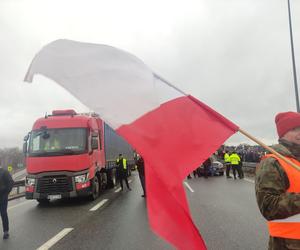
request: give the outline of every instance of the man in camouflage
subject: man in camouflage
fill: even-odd
[[[300,215],[300,191],[296,192],[289,192],[288,190],[292,184],[291,179],[285,170],[284,170],[282,162],[273,157],[266,157],[261,160],[256,170],[255,187],[257,202],[262,215],[270,222],[280,226],[282,225],[273,220],[284,220],[295,215]],[[274,150],[286,157],[300,161],[300,114],[293,112],[285,112],[277,115],[275,120],[279,137],[279,144],[272,146]],[[269,249],[275,250],[294,249],[300,249],[300,238],[280,237],[270,236],[269,241]],[[300,222],[294,223],[296,230],[300,235]]]

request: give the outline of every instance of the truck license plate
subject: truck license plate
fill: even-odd
[[[54,199],[61,199],[62,197],[60,194],[58,195],[48,195],[48,197],[47,198],[51,200]]]

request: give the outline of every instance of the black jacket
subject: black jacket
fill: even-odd
[[[0,195],[6,195],[12,190],[14,183],[14,182],[11,176],[7,170],[2,168],[0,168]]]
[[[136,162],[137,167],[139,174],[143,175],[143,176],[145,175],[144,166],[144,161],[142,157],[140,157]]]

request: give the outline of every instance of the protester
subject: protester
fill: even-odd
[[[261,161],[257,167],[256,171],[255,186],[256,195],[258,206],[262,214],[267,220],[270,235],[269,242],[269,250],[296,249],[300,249],[300,172],[278,157],[273,154],[267,154]],[[275,121],[279,138],[279,143],[272,148],[300,167],[300,114],[295,112],[286,112],[277,114]]]
[[[137,171],[138,169],[138,171],[141,184],[142,185],[143,193],[142,197],[146,197],[145,179],[145,175],[144,160],[139,154],[136,161]]]
[[[8,199],[8,195],[12,189],[13,187],[14,182],[11,176],[8,171],[0,166],[0,209],[2,222],[3,230],[3,239],[8,239],[9,237],[9,223],[7,211]]]
[[[131,187],[130,189],[127,177],[128,176],[127,171],[127,161],[123,156],[122,154],[119,154],[119,156],[116,161],[117,169],[117,175],[120,182],[121,189],[123,192],[123,179],[125,182],[128,190],[131,191]]]

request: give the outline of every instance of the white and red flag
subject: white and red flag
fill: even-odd
[[[99,114],[101,118],[111,126],[133,146],[143,157],[145,161],[147,204],[150,225],[155,232],[179,249],[194,250],[207,248],[192,220],[183,186],[183,181],[189,173],[195,169],[222,145],[224,141],[238,130],[237,126],[200,101],[191,96],[185,94],[171,85],[155,74],[138,58],[126,52],[110,46],[77,42],[69,40],[57,40],[44,47],[34,58],[24,80],[31,82],[35,74],[41,74],[55,81],[76,97],[84,104]]]

